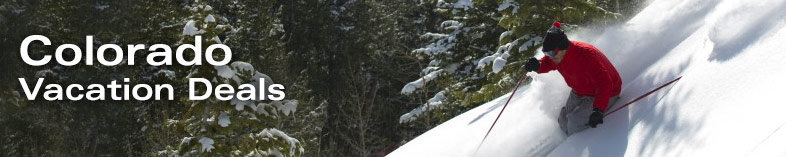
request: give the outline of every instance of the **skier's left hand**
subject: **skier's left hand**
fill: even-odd
[[[534,57],[530,57],[526,62],[524,66],[525,71],[528,72],[536,71],[540,68],[540,64],[538,60],[535,58]]]
[[[604,114],[602,110],[597,109],[593,109],[593,113],[590,115],[588,124],[587,125],[593,128],[597,128],[595,127],[599,124],[603,124],[603,120]]]

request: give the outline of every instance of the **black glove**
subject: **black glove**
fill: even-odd
[[[536,71],[540,68],[540,64],[538,60],[536,58],[532,57],[528,59],[524,67],[526,72],[529,72]]]
[[[597,128],[595,127],[599,124],[603,124],[603,120],[604,114],[602,110],[597,109],[593,109],[593,113],[590,115],[588,124],[587,125],[593,128]]]

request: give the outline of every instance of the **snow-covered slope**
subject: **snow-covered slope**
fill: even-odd
[[[481,144],[483,137],[509,95],[505,95],[456,117],[427,132],[394,151],[390,156],[748,156],[786,156],[786,96],[786,51],[786,0],[774,0],[747,1],[739,0],[662,0],[653,2],[632,19],[623,25],[606,28],[600,33],[575,33],[572,39],[587,42],[594,45],[604,52],[617,68],[623,79],[622,98],[614,108],[654,88],[679,76],[684,76],[681,80],[605,118],[605,124],[567,137],[560,132],[556,122],[558,111],[564,104],[569,90],[557,72],[538,75],[531,74],[536,79],[531,85],[520,88],[485,142]]]

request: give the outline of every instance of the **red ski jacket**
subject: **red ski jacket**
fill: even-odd
[[[565,80],[568,86],[572,88],[578,96],[589,96],[594,97],[593,107],[605,111],[607,108],[610,98],[619,94],[621,89],[621,79],[617,71],[610,61],[606,58],[604,54],[592,45],[586,43],[575,41],[571,41],[563,60],[558,65],[547,56],[540,59],[540,68],[536,73],[545,73],[554,70],[558,70]]]

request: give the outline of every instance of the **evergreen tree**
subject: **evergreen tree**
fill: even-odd
[[[239,100],[242,92],[237,91],[238,95],[229,101],[218,99],[219,93],[213,93],[217,96],[202,100],[183,100],[181,105],[188,106],[180,118],[169,120],[168,127],[177,130],[182,139],[178,148],[168,147],[160,153],[169,154],[176,153],[182,155],[200,154],[205,155],[216,155],[225,154],[259,156],[277,155],[298,156],[304,151],[299,141],[272,126],[281,118],[292,114],[297,106],[298,102],[294,100],[284,100],[278,101],[259,98],[255,100]],[[270,77],[255,70],[250,63],[239,61],[235,61],[227,65],[216,66],[208,64],[189,66],[185,78],[203,78],[211,80],[211,84],[231,84],[231,88],[241,90],[259,91],[259,89],[266,89],[275,83]],[[203,44],[197,49],[204,49],[209,45],[223,43],[221,35],[232,29],[230,25],[226,24],[227,20],[220,15],[215,13],[213,7],[202,2],[196,2],[187,7],[193,13],[186,21],[183,30],[181,44],[195,43],[199,39]],[[209,86],[197,85],[194,92],[198,95],[202,95],[210,90]],[[213,53],[213,59],[220,60],[230,57],[226,51],[222,54]],[[245,97],[254,97],[261,93],[252,92],[245,93]],[[185,58],[199,57],[191,55]],[[262,96],[271,96],[270,92]]]

